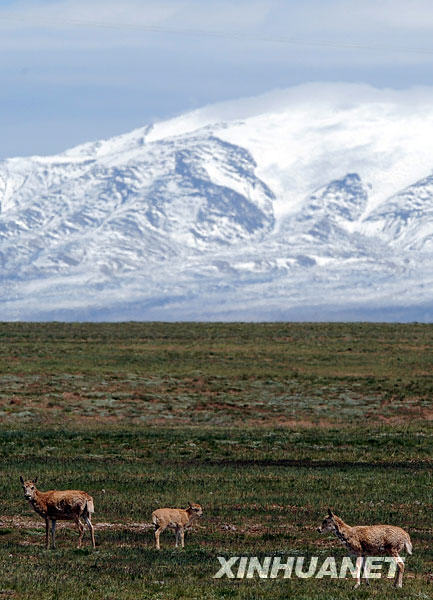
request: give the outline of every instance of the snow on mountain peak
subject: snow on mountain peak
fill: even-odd
[[[433,195],[431,145],[433,130],[433,90],[423,89],[401,92],[353,86],[311,84],[254,98],[212,106],[106,140],[86,143],[56,156],[9,159],[0,163],[0,266],[3,285],[1,318],[82,318],[243,319],[372,317],[429,319],[431,302],[431,261],[425,259],[433,244]]]

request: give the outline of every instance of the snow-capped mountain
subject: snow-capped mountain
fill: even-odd
[[[373,235],[376,231],[389,243],[390,247],[409,252],[414,251],[433,252],[433,175],[430,175],[394,195],[367,218],[365,224]]]
[[[211,107],[107,140],[83,145],[56,156],[9,159],[0,163],[0,319],[55,319],[98,320],[105,319],[222,320],[333,319],[431,320],[433,313],[433,156],[430,149],[433,130],[433,92],[383,92],[359,86],[305,86],[255,99]]]

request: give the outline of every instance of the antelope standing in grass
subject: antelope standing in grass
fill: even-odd
[[[79,532],[78,548],[81,547],[84,531],[84,526],[80,519],[82,517],[90,531],[93,549],[95,545],[94,527],[91,522],[91,516],[94,510],[93,498],[85,492],[76,490],[54,491],[41,492],[36,487],[37,478],[25,482],[21,475],[20,480],[24,490],[25,497],[37,513],[45,519],[46,529],[46,548],[49,549],[49,523],[51,520],[51,525],[52,547],[55,548],[55,529],[57,520],[74,520]]]
[[[198,504],[189,502],[187,509],[165,508],[157,509],[152,514],[152,520],[155,527],[155,531],[156,549],[160,550],[160,534],[167,528],[175,529],[176,540],[175,547],[177,547],[180,539],[182,549],[184,546],[184,533],[186,528],[192,523],[195,518],[200,517],[203,513],[202,507]]]
[[[361,583],[361,570],[366,557],[376,557],[385,555],[393,557],[396,561],[397,567],[397,572],[394,583],[395,587],[402,587],[404,563],[399,554],[404,551],[412,555],[412,545],[409,534],[400,527],[388,525],[356,526],[351,527],[328,509],[328,516],[323,520],[322,524],[318,529],[319,533],[333,532],[357,558],[356,563],[356,576],[357,580],[355,588],[359,587]],[[366,580],[368,584],[368,574]]]

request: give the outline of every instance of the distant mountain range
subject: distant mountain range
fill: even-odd
[[[104,141],[85,144],[57,156],[8,159],[0,163],[0,320],[370,320],[431,321],[433,316],[433,155],[430,150],[433,134],[433,102],[416,101],[412,111],[391,94],[354,86],[329,86],[324,94],[319,94],[320,87],[306,86],[256,99],[207,108]]]

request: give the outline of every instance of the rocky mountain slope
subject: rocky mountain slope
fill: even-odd
[[[224,320],[335,319],[428,320],[432,319],[433,161],[426,138],[433,132],[432,103],[417,105],[417,121],[407,127],[406,107],[373,91],[340,107],[330,92],[320,103],[309,103],[296,91],[280,92],[263,100],[210,108],[104,141],[85,144],[57,156],[8,159],[0,163],[0,235],[1,319],[56,319],[79,320],[123,319],[220,319]],[[402,144],[402,128],[407,132]]]

